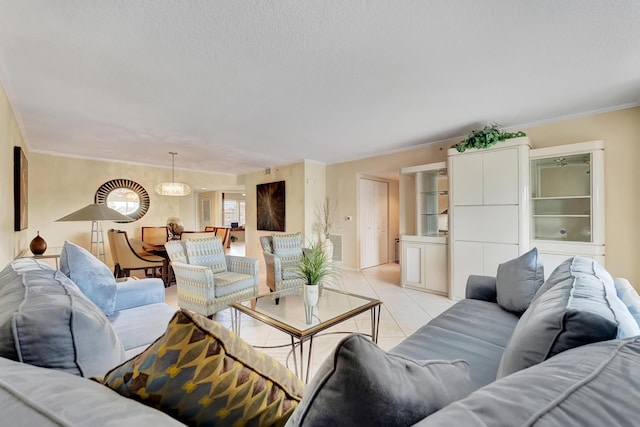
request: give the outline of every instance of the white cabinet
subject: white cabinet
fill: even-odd
[[[530,141],[526,136],[501,142],[491,148],[479,150],[473,149],[460,153],[453,149],[448,150],[449,192],[452,202],[448,208],[452,224],[449,231],[450,273],[449,297],[455,299],[464,299],[467,277],[472,274],[495,276],[498,265],[527,251],[529,247],[529,161]]]
[[[531,246],[537,246],[542,256],[547,277],[557,265],[570,256],[579,255],[593,258],[604,266],[605,252],[604,219],[604,142],[600,140],[539,149],[530,151],[531,185]]]
[[[447,268],[447,247],[446,238],[433,238],[418,236],[409,236],[403,235],[400,242],[401,248],[401,278],[402,286],[419,290],[423,290],[442,295],[447,295],[448,291]]]
[[[400,197],[401,201],[400,224],[401,233],[400,245],[401,285],[405,287],[446,295],[448,287],[447,244],[448,224],[448,182],[446,162],[414,166],[401,169],[400,184]]]

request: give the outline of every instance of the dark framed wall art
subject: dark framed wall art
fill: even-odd
[[[256,189],[257,199],[256,203],[257,209],[257,229],[260,230],[285,232],[285,181],[280,181],[263,184],[258,184]]]
[[[15,145],[14,150],[14,231],[20,231],[28,228],[28,168],[27,159],[21,147]]]

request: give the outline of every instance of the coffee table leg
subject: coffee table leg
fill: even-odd
[[[378,306],[372,307],[370,312],[371,314],[371,334],[373,342],[377,343],[378,341],[379,330],[380,318],[380,312],[381,310],[379,304]]]
[[[294,364],[294,372],[300,379],[301,377],[301,375],[299,373],[297,366],[297,361],[295,341],[293,336],[291,336],[291,342],[292,352]]]
[[[241,316],[241,312],[240,312],[234,308],[231,308],[232,332],[233,331],[236,335],[240,336]]]
[[[306,373],[305,383],[309,383],[309,376],[311,361],[312,352],[313,344],[313,335],[311,335],[309,339],[309,344],[308,357]],[[301,348],[301,356],[302,354],[302,346]],[[302,374],[302,370],[301,368],[301,372]]]

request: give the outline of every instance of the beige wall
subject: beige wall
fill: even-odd
[[[4,265],[12,260],[23,248],[27,247],[33,237],[29,237],[32,229],[30,225],[28,229],[18,232],[14,232],[13,154],[14,146],[21,146],[25,151],[29,164],[31,168],[31,158],[24,144],[22,137],[5,93],[0,85],[0,265]],[[30,173],[29,181],[32,175]],[[31,216],[28,221],[31,222]]]
[[[606,267],[613,276],[628,278],[636,287],[640,288],[640,217],[640,125],[640,107],[542,125],[522,128],[532,140],[534,148],[538,148],[601,139],[605,141],[606,243]],[[446,160],[446,149],[456,140],[404,152],[327,166],[327,194],[331,196],[338,195],[340,202],[337,215],[340,220],[343,237],[343,262],[346,267],[357,268],[359,263],[359,238],[357,228],[357,179],[360,175],[372,174],[376,171],[387,171],[403,167],[437,162]],[[355,221],[347,222],[343,219],[348,215],[352,215]]]
[[[260,236],[273,234],[271,231],[257,231],[256,226],[257,222],[256,199],[256,185],[270,182],[285,181],[285,233],[293,233],[305,230],[305,162],[271,168],[271,173],[267,176],[263,170],[240,176],[239,181],[245,185],[246,202],[245,255],[263,260],[262,252],[259,241]]]
[[[399,171],[401,167],[418,165],[446,160],[446,149],[452,144],[434,144],[421,149],[402,152],[355,161],[327,166],[326,174],[327,178],[327,195],[338,200],[336,216],[338,226],[341,231],[342,237],[343,267],[359,269],[359,258],[360,250],[359,241],[357,201],[358,197],[358,177],[378,176],[382,173],[395,170]],[[394,239],[399,233],[399,183],[395,180],[389,180],[389,258],[393,259],[394,247]],[[346,216],[351,216],[353,220],[347,221]]]
[[[115,228],[126,230],[130,237],[140,236],[142,226],[157,226],[166,224],[167,216],[177,216],[182,219],[187,230],[195,230],[198,213],[195,192],[186,197],[171,197],[157,195],[154,191],[155,185],[169,177],[168,169],[146,166],[57,156],[31,152],[29,158],[29,240],[35,236],[37,230],[50,246],[61,246],[68,239],[86,248],[89,246],[91,222],[54,222],[59,218],[77,210],[93,202],[95,192],[103,183],[112,179],[121,178],[133,180],[143,186],[149,194],[150,206],[146,215],[138,221],[122,224],[107,222],[103,224],[104,229]],[[235,177],[227,175],[220,175],[180,170],[176,172],[176,180],[190,184],[192,188],[230,185],[235,186]]]
[[[304,206],[305,224],[304,234],[308,243],[318,241],[319,236],[314,231],[313,226],[317,219],[316,216],[321,214],[322,207],[325,201],[325,186],[326,176],[325,174],[326,166],[320,163],[305,161],[305,202]]]

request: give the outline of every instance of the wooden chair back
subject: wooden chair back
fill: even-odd
[[[168,230],[166,226],[154,227],[147,227],[143,226],[141,229],[141,239],[146,242],[153,243],[162,243],[167,242],[168,238]]]
[[[217,227],[215,230],[215,235],[220,237],[222,241],[223,247],[223,248],[228,249],[230,246],[230,238],[231,232],[230,234],[231,229],[230,228],[222,227]]]

